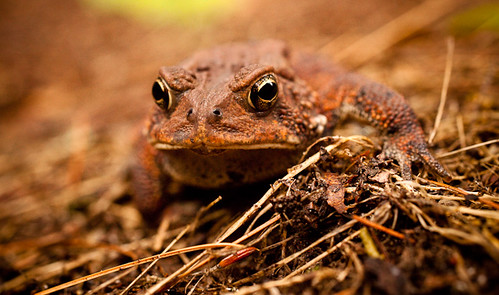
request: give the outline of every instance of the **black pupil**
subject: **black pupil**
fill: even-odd
[[[258,95],[261,99],[266,100],[272,100],[275,96],[277,93],[277,84],[273,82],[268,81],[262,86],[258,92]]]
[[[158,81],[157,81],[153,84],[152,93],[152,94],[155,100],[157,101],[164,100],[167,104],[168,100],[168,92],[163,90],[163,89]]]

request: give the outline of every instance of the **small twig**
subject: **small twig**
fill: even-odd
[[[447,54],[445,70],[443,83],[437,115],[435,120],[433,129],[429,136],[428,143],[431,145],[438,129],[441,121],[446,101],[449,84],[452,70],[453,58],[455,43],[453,38],[449,37],[447,40]]]
[[[475,209],[467,207],[462,206],[458,206],[460,207],[455,208],[456,211],[461,213],[466,214],[477,216],[485,218],[499,220],[499,212],[495,210]]]
[[[285,244],[291,240],[297,237],[298,235],[299,234],[295,234],[295,235],[288,237],[285,239],[270,245],[264,248],[260,249],[260,253],[261,251],[262,253],[278,247],[283,244]],[[253,244],[252,242],[251,244]]]
[[[435,156],[438,158],[442,158],[450,156],[466,151],[480,147],[496,143],[499,143],[499,139],[492,139],[494,140],[489,140],[489,141],[476,144],[463,148],[453,151],[449,152],[439,155]]]
[[[481,202],[492,207],[497,210],[499,210],[499,204],[496,203],[490,200],[485,199],[482,197],[480,197],[479,200]]]
[[[390,201],[397,206],[400,210],[406,214],[406,216],[415,222],[417,222],[417,218],[413,212],[412,213],[406,205],[406,200],[401,199],[394,197],[390,197]]]
[[[281,225],[279,224],[275,224],[266,228],[264,232],[259,235],[259,236],[247,243],[248,246],[256,245],[257,244],[264,239],[275,229]]]
[[[364,218],[354,214],[352,217],[353,219],[358,221],[367,226],[377,229],[397,238],[402,239],[406,239],[407,237],[403,234],[398,232],[379,224],[375,223]],[[411,238],[407,239],[412,243],[416,242]]]
[[[283,181],[291,178],[297,175],[314,163],[320,160],[320,153],[319,151],[299,164],[292,167],[293,168],[288,169],[288,173],[282,178],[278,181],[275,182],[272,186],[259,201],[254,204],[249,210],[244,213],[242,217],[237,220],[232,226],[227,229],[225,233],[216,240],[219,241],[223,241],[239,228],[243,224],[254,214],[261,209],[264,203],[280,188],[283,183]],[[343,144],[350,141],[358,143],[365,146],[372,146],[371,141],[367,137],[361,136],[351,136],[349,137],[344,137],[338,138],[338,141],[333,144],[329,145],[324,148],[328,153],[337,148]]]
[[[463,195],[478,195],[478,193],[476,192],[467,191],[463,189],[456,187],[443,183],[427,179],[424,180],[441,188],[446,189],[453,192]]]

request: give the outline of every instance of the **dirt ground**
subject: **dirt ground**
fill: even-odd
[[[0,294],[31,294],[92,274],[96,276],[64,289],[69,294],[120,294],[149,266],[138,259],[160,253],[171,243],[171,251],[200,245],[200,249],[160,260],[130,287],[128,293],[204,294],[499,294],[499,19],[499,5],[485,1],[442,0],[412,1],[344,1],[238,0],[232,9],[203,20],[151,22],[91,7],[83,1],[65,0],[27,1],[0,1]],[[412,182],[403,182],[395,164],[370,161],[380,151],[369,142],[380,140],[367,128],[351,121],[341,125],[336,134],[344,136],[326,140],[321,150],[281,180],[271,180],[261,189],[237,189],[221,192],[185,191],[183,198],[168,205],[165,217],[155,223],[145,222],[132,203],[126,170],[134,136],[151,104],[150,89],[160,65],[173,65],[197,50],[226,42],[268,38],[283,39],[296,48],[314,51],[403,93],[418,115],[428,137],[434,128],[446,75],[450,74],[444,109],[431,149],[455,178],[446,183],[417,166]],[[342,187],[347,211],[341,215],[327,204],[328,187]],[[130,262],[132,267],[99,277],[96,272]],[[245,245],[243,250],[232,245],[212,245],[222,240]],[[223,198],[210,205],[220,194]]]

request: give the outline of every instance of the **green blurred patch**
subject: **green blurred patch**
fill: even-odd
[[[156,24],[169,24],[174,23],[184,25],[194,26],[199,25],[216,20],[217,18],[226,14],[232,10],[238,1],[230,0],[79,0],[85,5],[103,11],[115,13],[136,19],[144,22]]]
[[[465,35],[470,34],[477,31],[488,31],[499,32],[499,3],[489,3],[487,4],[483,4],[469,9],[452,17],[450,24],[452,32],[457,35]]]

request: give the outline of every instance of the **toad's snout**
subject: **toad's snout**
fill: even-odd
[[[223,112],[221,108],[217,107],[206,110],[200,111],[193,108],[191,108],[187,111],[186,116],[187,120],[191,123],[197,123],[204,120],[208,121],[208,123],[220,120],[223,116]]]
[[[190,132],[185,134],[185,135],[191,143],[191,145],[198,147],[209,146],[215,146],[223,145],[225,140],[231,140],[226,137],[224,131],[234,129],[229,120],[224,120],[224,109],[220,106],[210,106],[204,105],[199,107],[192,107],[186,110],[186,119],[191,127]]]

